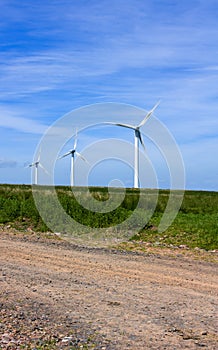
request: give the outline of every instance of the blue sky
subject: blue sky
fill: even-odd
[[[165,125],[172,134],[181,151],[185,163],[186,189],[218,190],[218,174],[217,151],[218,127],[218,26],[217,18],[218,6],[217,0],[143,0],[90,1],[58,0],[25,0],[21,2],[13,0],[1,0],[0,47],[1,52],[0,69],[0,128],[1,132],[0,145],[0,183],[31,183],[30,169],[23,168],[25,163],[32,161],[38,143],[49,126],[70,111],[90,104],[113,102],[133,105],[148,110],[160,99],[161,103],[154,115]],[[101,128],[83,133],[78,141],[79,151],[98,138],[116,137],[129,142],[133,141],[132,132]],[[112,176],[119,177],[117,161],[106,164],[100,169],[93,170],[90,176],[90,184],[106,185]],[[68,184],[69,162],[66,158],[57,171],[57,183]],[[160,178],[158,182],[160,187],[168,187],[168,182],[164,180],[166,173],[165,165],[155,157],[154,163]],[[120,175],[126,185],[131,185],[132,175],[125,167],[120,167]],[[107,168],[107,176],[103,175]]]

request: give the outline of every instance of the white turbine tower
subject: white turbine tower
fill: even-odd
[[[34,180],[34,184],[37,185],[38,185],[38,169],[39,167],[44,170],[45,173],[48,174],[47,170],[46,170],[40,162],[40,156],[41,152],[40,150],[39,155],[37,161],[34,162],[28,165],[27,167],[34,167],[35,169]]]
[[[61,159],[69,155],[71,155],[71,166],[70,179],[70,183],[71,187],[73,187],[75,183],[75,174],[74,165],[75,155],[76,155],[86,162],[88,163],[86,159],[76,150],[77,144],[77,133],[76,131],[75,142],[74,140],[74,145],[73,149],[72,149],[57,159]]]
[[[134,141],[135,139],[134,162],[134,188],[139,188],[139,141],[145,150],[145,147],[140,130],[140,129],[146,122],[153,113],[154,111],[158,106],[160,102],[158,102],[146,115],[144,119],[136,126],[127,124],[119,123],[108,122],[107,124],[115,125],[127,128],[134,130],[134,136],[135,134]]]

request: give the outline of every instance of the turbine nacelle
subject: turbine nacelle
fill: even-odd
[[[36,166],[36,168],[39,164],[39,161],[33,163],[28,165],[27,167],[31,167]]]

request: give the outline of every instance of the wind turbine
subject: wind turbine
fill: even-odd
[[[134,130],[134,142],[135,146],[134,155],[134,188],[139,188],[139,141],[145,150],[145,147],[140,130],[140,129],[146,122],[153,113],[154,111],[158,106],[160,102],[160,100],[146,115],[144,119],[137,125],[136,126],[127,124],[119,123],[108,122],[107,124],[115,125],[127,128]]]
[[[88,163],[86,159],[76,150],[77,144],[77,130],[76,133],[73,149],[72,149],[57,159],[61,159],[69,155],[71,155],[71,168],[70,179],[70,183],[71,187],[73,187],[75,182],[75,176],[74,165],[75,155],[76,155],[86,162]]]
[[[44,172],[48,174],[47,170],[46,170],[40,162],[40,157],[41,151],[40,149],[39,155],[37,161],[34,162],[28,165],[27,167],[35,167],[34,182],[35,185],[39,184],[38,183],[38,169],[39,167],[44,170]]]

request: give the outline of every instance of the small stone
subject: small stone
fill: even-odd
[[[61,236],[61,233],[59,232],[54,232],[54,236],[55,235],[59,237]]]
[[[208,333],[207,331],[204,331],[200,334],[205,335],[209,334]]]
[[[63,343],[67,343],[71,341],[72,341],[73,337],[71,336],[67,336],[63,338],[62,341]]]
[[[14,339],[7,333],[6,333],[2,335],[2,340],[0,341],[4,344],[7,344],[12,341],[14,341]]]
[[[197,341],[196,340],[195,344],[200,347],[206,347],[207,345],[206,344],[200,343]]]

